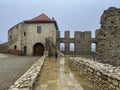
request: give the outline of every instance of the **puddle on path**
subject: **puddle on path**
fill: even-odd
[[[56,59],[54,57],[50,57],[52,58],[49,58],[46,60],[43,68],[39,78],[38,79],[38,80],[35,85],[34,90],[97,90],[92,84],[88,82],[84,79],[82,78],[84,77],[80,77],[79,73],[76,71],[71,71],[67,65],[65,64],[65,60],[64,58],[60,58]]]

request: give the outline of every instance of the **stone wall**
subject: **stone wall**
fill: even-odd
[[[34,52],[33,48],[36,43],[42,43],[44,46],[45,47],[46,38],[48,38],[52,39],[54,45],[55,43],[56,45],[56,29],[54,23],[32,23],[34,24],[30,23],[25,23],[25,26],[26,30],[25,28],[26,33],[26,37],[24,36],[22,36],[22,47],[27,46],[27,55],[33,55],[33,50]],[[37,33],[37,26],[41,26],[41,33]],[[23,39],[26,38],[26,40]]]
[[[86,55],[87,53],[87,55],[91,54],[91,31],[87,31],[83,32],[77,31],[74,33],[74,38],[70,38],[70,32],[69,31],[65,31],[65,37],[64,38],[60,38],[60,31],[57,31],[57,46],[59,50],[60,48],[60,44],[63,43],[65,44],[65,54],[68,54],[66,55],[70,54],[70,43],[74,43],[74,47],[75,45],[74,49],[75,47],[74,54],[77,55]]]
[[[56,43],[56,28],[54,24],[55,23],[26,23],[22,22],[12,27],[8,32],[8,50],[11,52],[16,54],[18,50],[19,51],[23,54],[24,54],[24,47],[26,47],[27,48],[26,55],[30,55],[30,56],[34,54],[34,45],[38,43],[40,43],[44,45],[45,48],[46,37],[47,38],[51,38],[53,42],[54,46]],[[37,26],[41,26],[41,33],[37,33]],[[15,46],[17,46],[16,50],[15,47]]]
[[[14,50],[15,44],[17,46],[16,49],[16,50],[20,50],[21,52],[21,31],[23,28],[23,23],[19,23],[17,24],[11,28],[9,29],[8,34],[8,49],[9,51]]]
[[[8,47],[8,43],[3,43],[5,44],[0,44],[0,53],[7,53],[8,50],[7,45]]]
[[[86,78],[91,82],[97,87],[98,87],[98,90],[120,90],[120,67],[113,67],[112,65],[106,64],[102,64],[89,59],[82,58],[78,57],[79,58],[75,57],[77,58],[72,58],[68,59],[68,64],[70,68],[74,70],[78,70],[80,73],[80,74],[85,76],[85,78]]]
[[[120,64],[120,9],[118,8],[110,7],[109,9],[104,11],[103,15],[101,16],[101,20],[100,25],[101,23],[101,27],[100,29],[96,31],[96,40],[97,48],[97,52],[103,56],[105,64],[106,63],[108,63],[115,66],[119,66]]]
[[[44,55],[37,61],[32,65],[30,69],[17,80],[14,84],[13,86],[12,84],[8,90],[33,90],[33,86],[37,79],[37,78],[41,71],[42,67],[44,64],[44,62],[47,56],[48,56],[48,52],[44,52]]]

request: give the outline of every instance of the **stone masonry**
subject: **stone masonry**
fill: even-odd
[[[65,45],[65,54],[67,54],[67,56],[70,52],[70,43],[74,43],[75,45],[75,49],[74,54],[77,55],[87,55],[91,54],[91,31],[79,32],[81,31],[75,31],[74,35],[75,37],[74,38],[70,38],[70,32],[69,31],[65,31],[65,37],[64,38],[60,38],[60,31],[57,31],[57,35],[56,33],[57,37],[56,35],[57,39],[57,46],[59,50],[60,48],[60,43],[64,43]]]
[[[37,78],[39,75],[41,71],[42,67],[44,64],[44,62],[46,58],[48,55],[48,53],[47,55],[45,51],[44,54],[38,61],[37,61],[32,65],[30,69],[17,80],[14,84],[13,86],[12,84],[8,90],[33,90],[33,86],[37,79]]]
[[[68,62],[69,67],[73,70],[78,70],[80,75],[83,75],[99,89],[96,90],[120,90],[120,67],[113,67],[112,65],[99,63],[89,59],[77,57],[75,58],[76,57],[68,59],[67,64]]]
[[[24,22],[19,23],[16,25],[9,29],[8,34],[8,48],[9,52],[13,52],[11,53],[19,55],[22,54],[31,56],[33,55],[37,55],[35,54],[41,52],[43,55],[43,52],[44,52],[46,48],[45,49],[46,38],[51,38],[53,42],[54,46],[56,43],[56,32],[58,28],[56,21],[52,18],[52,19],[47,16],[44,13],[32,19],[23,21]],[[41,50],[43,51],[39,51],[40,50]],[[42,46],[42,50],[41,48]]]
[[[65,54],[70,54],[70,43],[73,43],[75,47],[74,54],[75,55],[86,55],[91,54],[91,43],[96,43],[96,48],[97,54],[101,56],[103,60],[104,63],[108,63],[115,66],[119,66],[120,64],[120,8],[111,7],[107,9],[109,10],[105,10],[102,16],[101,15],[101,19],[100,23],[101,25],[100,29],[96,30],[96,36],[95,38],[91,38],[91,31],[79,32],[81,31],[76,31],[74,35],[75,36],[74,38],[70,38],[70,33],[69,31],[65,31],[65,37],[63,38],[60,37],[60,31],[58,31],[58,29],[57,22],[53,19],[51,19],[43,14],[41,17],[41,15],[36,18],[20,23],[11,28],[8,33],[8,50],[12,50],[14,54],[14,49],[16,49],[16,45],[19,52],[17,51],[15,53],[17,53],[21,54],[21,51],[23,54],[26,50],[26,55],[34,55],[35,45],[38,43],[42,43],[45,48],[44,52],[46,49],[46,45],[45,47],[46,41],[45,41],[48,37],[49,39],[51,38],[53,42],[54,43],[50,45],[53,47],[60,50],[60,44],[63,43],[65,44]],[[37,27],[37,26],[41,26],[43,31],[39,34],[40,33],[36,33]],[[51,56],[55,50],[54,50],[49,47],[47,50],[51,50]],[[40,20],[44,20],[43,19],[45,18],[44,22]],[[47,21],[46,23],[46,19],[47,17]],[[0,51],[2,50],[1,48]]]
[[[0,44],[0,53],[6,53],[7,51],[7,44],[9,43],[3,43],[5,44]]]
[[[108,63],[115,66],[119,66],[120,64],[120,9],[118,9],[114,7],[110,7],[109,9],[104,11],[103,15],[101,17],[101,27],[100,29],[96,31],[96,36],[97,48],[97,52],[103,56],[105,64],[106,63]]]

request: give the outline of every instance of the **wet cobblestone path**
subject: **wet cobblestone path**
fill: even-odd
[[[56,59],[52,57],[50,58],[49,58],[45,61],[44,68],[43,66],[42,71],[39,77],[37,82],[36,83],[34,87],[34,90],[97,90],[92,84],[84,79],[82,79],[86,77],[80,77],[79,73],[76,71],[71,71],[67,65],[65,63],[65,58],[61,58],[63,57]]]
[[[14,84],[15,81],[29,69],[33,63],[39,59],[41,57],[33,57],[23,56],[19,56],[4,54],[2,55],[0,55],[0,90],[8,90],[9,87]],[[5,55],[7,57],[2,56]]]

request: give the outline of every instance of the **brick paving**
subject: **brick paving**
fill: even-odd
[[[14,84],[15,81],[29,69],[33,63],[39,59],[41,57],[34,57],[36,56],[31,57],[25,56],[19,56],[11,55],[7,54],[7,58],[6,55],[4,55],[0,54],[1,59],[0,57],[0,90],[8,90],[9,87]],[[4,56],[6,57],[1,57],[3,56]]]

